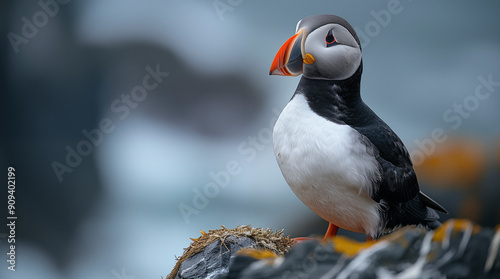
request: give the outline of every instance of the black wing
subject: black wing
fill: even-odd
[[[372,198],[378,202],[382,199],[396,203],[407,203],[417,198],[419,204],[445,212],[441,206],[425,196],[421,196],[418,183],[409,154],[402,142],[387,124],[383,121],[361,100],[359,84],[361,76],[362,66],[360,65],[358,71],[348,79],[343,81],[310,79],[303,76],[300,81],[295,94],[304,94],[308,101],[310,108],[319,115],[333,122],[340,124],[346,124],[358,131],[369,152],[375,155],[379,164],[381,179],[374,179],[374,189]]]
[[[374,193],[372,198],[377,201],[383,199],[392,202],[398,202],[403,203],[416,200],[420,201],[422,204],[436,210],[447,213],[443,207],[421,192],[419,186],[417,178],[408,152],[401,140],[388,125],[384,122],[370,109],[365,105],[364,113],[370,115],[364,119],[370,119],[366,126],[354,127],[362,136],[364,136],[371,146],[376,149],[376,157],[380,165],[381,177],[380,181],[374,182],[377,189]]]
[[[377,117],[376,121],[368,126],[357,128],[358,132],[368,140],[367,144],[371,145],[376,151],[376,158],[380,166],[381,179],[375,183],[377,189],[373,195],[374,200],[378,201],[382,199],[393,202],[406,202],[417,196],[420,191],[418,183],[408,152],[399,138],[384,122]]]

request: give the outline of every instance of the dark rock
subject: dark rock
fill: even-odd
[[[264,230],[260,228],[252,228],[248,226],[242,226],[232,229],[226,229],[223,225],[221,230],[211,230],[207,233],[202,231],[202,236],[196,239],[193,239],[193,243],[186,249],[167,279],[180,279],[223,278],[228,272],[228,268],[232,264],[235,254],[239,251],[244,248],[262,249],[274,257],[277,255],[283,255],[291,249],[291,245],[296,242],[290,238],[283,236],[281,231],[275,232],[268,229]],[[241,265],[240,269],[244,269],[250,262],[246,263],[243,258],[235,266]],[[252,261],[257,261],[257,259],[249,259]]]
[[[256,242],[252,239],[247,237],[240,237],[228,236],[223,243],[221,240],[213,242],[200,252],[185,260],[181,264],[178,272],[175,278],[177,279],[192,278],[211,278],[216,275],[226,272],[232,258],[235,253],[244,247],[250,247],[255,246]]]
[[[227,234],[221,238],[220,230],[214,233],[220,239],[208,245],[197,253],[187,258],[181,263],[176,278],[254,279],[267,278],[368,278],[422,278],[426,279],[437,278],[500,278],[500,225],[496,229],[482,228],[466,220],[449,220],[433,232],[417,227],[405,227],[376,241],[370,242],[357,242],[345,237],[339,236],[328,241],[310,240],[295,245],[290,251],[277,249],[275,244],[291,243],[289,238],[280,239],[276,234],[267,235],[260,233],[257,238],[249,236],[243,237],[241,232],[236,229],[223,231]],[[264,241],[266,237],[274,238],[274,241]],[[229,236],[237,230],[238,236]],[[242,247],[252,247],[258,250],[252,249]],[[250,230],[260,230],[245,227]]]
[[[284,257],[276,257],[272,259],[262,259],[252,262],[248,260],[249,256],[245,254],[237,255],[229,269],[229,273],[223,279],[292,278],[446,278],[500,278],[500,228],[494,230],[486,228],[482,229],[468,221],[460,220],[450,220],[435,231],[428,232],[421,228],[411,227],[403,228],[376,242],[364,244],[357,243],[342,237],[337,237],[330,242],[310,241],[298,244]],[[237,263],[241,261],[251,262],[247,267]]]

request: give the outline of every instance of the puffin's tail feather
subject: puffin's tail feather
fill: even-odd
[[[401,224],[405,225],[408,224],[419,224],[429,229],[434,229],[440,226],[441,224],[439,221],[440,216],[437,212],[437,210],[444,212],[447,211],[441,206],[421,192],[416,197],[405,204],[405,209],[401,217]]]
[[[421,200],[426,206],[441,212],[447,214],[448,214],[447,210],[442,206],[428,196],[422,192],[420,190],[419,195],[419,196]]]
[[[445,209],[426,195],[421,192],[408,202],[400,203],[387,203],[387,207],[382,210],[385,223],[385,227],[377,237],[385,233],[392,231],[397,228],[402,226],[413,225],[421,226],[429,230],[433,230],[441,226],[440,217],[437,211],[448,213]]]

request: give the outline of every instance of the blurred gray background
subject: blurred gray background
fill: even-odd
[[[0,5],[2,42],[1,46],[2,118],[0,161],[5,174],[8,165],[16,167],[16,269],[14,273],[7,269],[7,229],[0,225],[0,278],[159,278],[168,274],[185,247],[204,230],[248,224],[280,230],[292,236],[321,235],[328,224],[315,215],[296,198],[281,176],[272,151],[271,132],[276,117],[293,93],[300,78],[268,76],[269,68],[278,49],[294,33],[297,20],[313,14],[330,13],[344,17],[355,27],[363,45],[364,72],[362,82],[362,95],[366,103],[395,130],[418,161],[417,168],[423,189],[450,210],[444,218],[469,218],[481,225],[490,227],[500,223],[500,86],[494,82],[500,82],[500,3],[496,1],[264,1],[226,0],[206,1],[43,0],[39,1],[2,1]],[[439,144],[432,137],[436,128],[446,140]],[[2,212],[6,212],[6,190],[1,191]],[[364,235],[341,232],[362,241]],[[152,89],[140,91],[145,82]]]

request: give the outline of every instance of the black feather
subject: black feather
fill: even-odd
[[[302,77],[295,94],[304,94],[310,107],[314,112],[328,120],[339,124],[348,125],[360,133],[360,140],[365,143],[367,150],[375,156],[379,164],[381,179],[373,178],[373,190],[372,198],[384,205],[381,215],[384,219],[386,224],[382,230],[388,230],[401,225],[420,224],[432,229],[439,224],[439,216],[435,210],[446,213],[445,209],[427,196],[420,192],[418,181],[408,152],[401,140],[386,123],[379,118],[362,100],[360,94],[360,83],[362,68],[362,63],[356,73],[346,80],[324,80]]]

